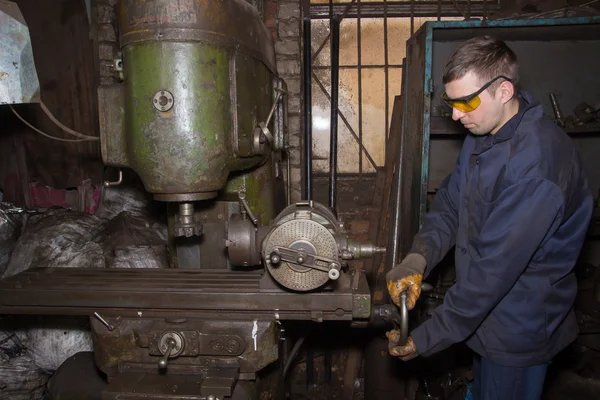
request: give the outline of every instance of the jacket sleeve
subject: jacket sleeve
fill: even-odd
[[[527,178],[519,181],[503,191],[495,202],[496,206],[491,212],[471,250],[476,257],[470,258],[470,263],[465,269],[465,273],[446,294],[443,304],[434,311],[431,318],[410,333],[419,353],[426,356],[442,350],[453,344],[466,340],[478,327],[491,310],[496,306],[509,291],[526,268],[539,246],[557,230],[562,218],[563,198],[560,189],[552,182],[539,178]]]
[[[423,224],[420,230],[414,238],[411,249],[409,253],[417,253],[422,255],[426,259],[427,265],[425,275],[429,274],[434,267],[442,260],[451,248],[455,245],[458,226],[458,213],[461,175],[465,166],[465,159],[468,160],[468,156],[471,151],[471,147],[465,142],[457,161],[454,170],[442,183],[439,188],[428,212],[423,219]]]

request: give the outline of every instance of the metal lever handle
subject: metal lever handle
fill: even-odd
[[[174,339],[170,338],[167,342],[167,348],[163,356],[160,360],[159,363],[159,367],[160,369],[164,369],[167,367],[168,359],[171,354],[171,353],[175,348],[177,345],[176,341]]]
[[[407,296],[407,291],[403,291],[400,296],[400,319],[399,323],[400,333],[400,345],[406,344],[408,339],[408,319]]]
[[[408,295],[407,291],[403,291],[400,295],[400,317],[398,322],[400,331],[400,344],[403,345],[407,343],[408,337],[408,328],[409,320],[408,316],[407,299]],[[421,286],[421,291],[426,292],[430,291],[434,288],[431,284],[423,282]]]
[[[278,91],[274,102],[271,108],[265,123],[265,126],[268,126],[273,115],[278,102],[280,102],[279,101],[283,94],[283,91]]]
[[[98,312],[94,312],[94,316],[110,331],[112,331],[116,328],[115,327],[103,318]]]
[[[121,169],[119,169],[118,178],[118,180],[116,181],[104,181],[103,185],[106,187],[115,186],[119,185],[122,183],[123,179],[123,173]]]
[[[276,97],[270,110],[267,118],[265,122],[260,122],[256,132],[257,132],[259,136],[257,139],[260,143],[264,143],[265,139],[275,149],[275,140],[273,136],[268,127],[275,111],[277,105],[279,101],[286,92],[280,89],[275,89],[277,92]]]
[[[273,265],[278,265],[281,261],[321,271],[326,272],[331,280],[337,280],[339,277],[341,268],[340,263],[335,260],[315,255],[309,254],[305,252],[290,248],[279,246],[274,246],[270,255],[270,260]]]
[[[257,218],[252,211],[246,199],[246,195],[244,191],[239,191],[238,193],[238,197],[243,208],[245,210],[253,225],[258,226],[258,220]]]

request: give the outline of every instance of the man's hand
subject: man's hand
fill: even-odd
[[[404,361],[408,361],[414,358],[419,355],[418,354],[415,343],[411,337],[409,337],[405,345],[399,345],[400,333],[398,330],[393,330],[386,333],[388,340],[388,348],[390,355],[398,357]]]
[[[386,274],[386,278],[388,291],[394,304],[400,307],[400,295],[403,291],[407,291],[407,307],[409,311],[414,308],[421,292],[421,286],[424,272],[426,265],[426,259],[421,255],[416,253],[412,253],[405,257],[403,261]]]

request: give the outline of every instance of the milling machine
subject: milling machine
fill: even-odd
[[[371,315],[371,295],[363,272],[348,267],[348,260],[371,257],[384,249],[348,240],[342,223],[330,209],[311,200],[289,205],[284,186],[282,159],[286,134],[286,83],[276,75],[273,41],[255,9],[244,0],[119,0],[118,5],[119,36],[122,58],[115,60],[115,68],[122,71],[123,83],[99,88],[99,106],[102,157],[106,165],[134,170],[156,201],[168,202],[170,268],[163,270],[32,269],[0,282],[0,314],[90,315],[96,364],[110,380],[102,399],[243,399],[255,397],[242,382],[254,382],[257,372],[280,358],[279,337],[282,320],[347,321],[349,326],[365,324]]]

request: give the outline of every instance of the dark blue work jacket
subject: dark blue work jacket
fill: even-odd
[[[519,112],[494,135],[479,136],[467,135],[454,171],[442,184],[426,216],[421,230],[415,238],[411,252],[418,252],[427,259],[427,274],[455,244],[456,283],[446,294],[443,304],[436,309],[431,318],[410,333],[419,353],[426,356],[463,341],[477,353],[492,362],[507,366],[523,367],[545,363],[577,337],[578,329],[573,308],[577,287],[573,269],[585,238],[592,212],[593,200],[580,157],[570,138],[550,120],[544,116],[542,106],[526,92],[521,92]]]

